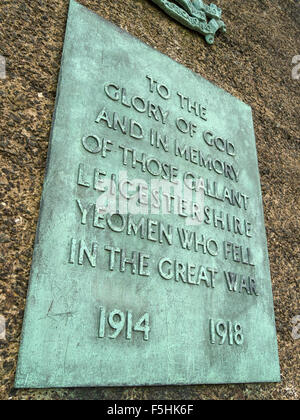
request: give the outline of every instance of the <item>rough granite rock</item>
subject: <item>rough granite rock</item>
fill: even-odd
[[[300,212],[299,113],[300,80],[292,80],[292,56],[300,54],[300,3],[295,0],[215,0],[216,4],[222,8],[227,34],[219,34],[213,46],[208,46],[202,37],[172,20],[149,0],[80,0],[81,3],[110,21],[246,102],[253,108],[272,279],[282,379],[280,384],[203,385],[199,386],[31,390],[14,390],[13,385],[23,316],[45,167],[47,150],[68,9],[68,0],[2,0],[0,7],[0,54],[6,57],[7,77],[0,80],[0,207],[1,211],[0,248],[0,316],[6,317],[6,340],[0,340],[0,399],[226,399],[299,399],[299,341],[292,338],[292,319],[300,314],[299,301],[299,217]]]

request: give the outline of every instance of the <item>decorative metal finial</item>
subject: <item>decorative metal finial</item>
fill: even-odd
[[[226,25],[221,19],[222,10],[214,4],[207,5],[201,0],[173,0],[177,3],[167,0],[151,0],[169,15],[179,22],[187,27],[200,33],[205,36],[205,39],[208,44],[213,44],[216,32],[220,29],[221,32],[226,32]]]

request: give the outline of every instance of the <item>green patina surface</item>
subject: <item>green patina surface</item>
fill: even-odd
[[[196,31],[205,36],[205,39],[208,44],[213,44],[215,35],[217,31],[226,32],[226,27],[224,23],[221,19],[222,10],[214,4],[207,5],[201,0],[176,0],[175,2],[166,0],[151,0],[169,15],[179,22],[191,29]]]
[[[15,385],[19,387],[56,387],[259,382],[280,381],[272,294],[251,108],[211,83],[125,33],[72,0],[70,6],[48,158],[48,167],[44,185]],[[189,187],[198,186],[197,196],[204,200],[203,220],[197,224],[187,224],[188,204],[180,201],[174,190],[164,197],[154,194],[156,206],[147,214],[105,215],[99,211],[106,179],[113,180],[111,200],[121,189],[123,196],[134,195],[137,183],[145,185],[138,190],[140,206],[147,198],[145,184],[168,177],[174,188],[188,178],[194,181]],[[162,211],[162,202],[171,203],[170,212]],[[156,145],[156,132],[162,137]],[[125,182],[120,171],[127,171]]]

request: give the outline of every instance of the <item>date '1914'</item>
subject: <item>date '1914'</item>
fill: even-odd
[[[146,342],[149,338],[150,326],[149,314],[146,313],[140,317],[136,323],[133,323],[133,317],[132,312],[128,311],[127,310],[126,314],[118,309],[114,309],[108,313],[107,312],[105,307],[100,307],[99,334],[98,333],[99,338],[103,338],[107,336],[112,339],[116,339],[125,327],[125,335],[126,339],[131,340],[133,332],[143,332],[143,338]],[[114,331],[109,334],[106,330],[107,324]]]

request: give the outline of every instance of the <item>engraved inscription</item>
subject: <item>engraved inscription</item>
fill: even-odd
[[[255,226],[248,213],[252,201],[245,184],[241,182],[242,170],[239,166],[239,150],[235,137],[222,135],[216,127],[208,127],[210,120],[210,108],[204,101],[193,98],[180,90],[173,90],[165,83],[152,75],[146,74],[144,81],[147,94],[136,91],[133,87],[119,81],[105,81],[102,88],[104,102],[98,104],[96,116],[90,116],[97,129],[82,136],[80,147],[94,165],[80,162],[76,176],[79,197],[76,197],[74,208],[78,223],[83,227],[97,234],[107,232],[111,241],[99,247],[100,240],[90,241],[73,237],[70,244],[68,263],[96,267],[99,263],[109,273],[119,273],[135,282],[138,278],[147,283],[162,281],[166,284],[196,290],[207,289],[209,294],[222,287],[225,294],[248,299],[259,298],[259,282],[253,274],[254,262],[251,239],[255,234]],[[107,337],[113,339],[123,335],[128,340],[132,339],[134,333],[143,332],[143,340],[148,340],[150,328],[148,312],[136,320],[132,312],[115,309],[107,311],[102,305],[99,318],[99,338]],[[243,345],[244,339],[241,322],[209,319],[210,344]],[[153,258],[152,247],[161,246],[167,251],[171,247],[176,247],[181,252],[179,256],[162,255],[158,259]],[[231,265],[237,264],[251,270],[247,275],[238,274],[231,268],[227,270],[218,266],[222,261]],[[143,240],[143,246],[151,245],[145,253],[135,245],[126,247],[118,245],[118,237],[123,245],[126,240],[135,242]],[[119,172],[104,162],[118,158]],[[172,225],[160,218],[161,214],[174,215]],[[189,229],[179,224],[183,219],[188,224],[196,224],[197,228]],[[148,180],[128,176],[127,171],[135,172]],[[168,130],[171,126],[177,135],[170,135]],[[177,109],[177,114],[171,111],[173,103]],[[111,141],[106,136],[107,130],[111,132]],[[220,235],[223,231],[227,235],[220,241]],[[151,149],[143,147],[146,141]]]

